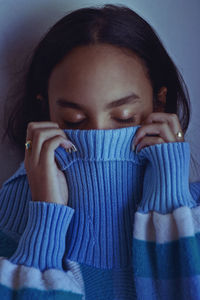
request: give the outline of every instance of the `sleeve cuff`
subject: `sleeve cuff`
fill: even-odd
[[[191,207],[196,206],[196,203],[192,197],[189,186],[189,175],[190,153],[189,143],[185,142],[176,142],[172,143],[168,143],[158,144],[143,148],[140,152],[139,156],[141,160],[147,159],[147,163],[144,176],[143,191],[141,202],[139,204],[138,211],[146,212],[151,211],[155,211],[163,213],[168,213],[181,206],[186,206]]]
[[[75,210],[71,208],[71,207],[53,203],[41,202],[36,202],[30,201],[29,206],[29,214],[27,224],[24,232],[19,242],[17,250],[14,254],[9,260],[14,263],[33,267],[38,268],[43,271],[50,268],[62,269],[62,259],[64,254],[65,248],[65,243],[66,233],[71,220]]]

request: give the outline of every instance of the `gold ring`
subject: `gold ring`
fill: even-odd
[[[33,141],[29,140],[25,143],[25,146],[26,150],[30,150],[32,147],[32,142]]]
[[[176,134],[176,135],[178,138],[182,138],[183,137],[183,133],[180,131],[179,130]]]

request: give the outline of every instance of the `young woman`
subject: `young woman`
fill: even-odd
[[[200,299],[200,276],[199,226],[200,209],[198,203],[200,192],[200,183],[189,183],[190,148],[184,137],[189,121],[189,98],[182,78],[154,31],[141,17],[127,7],[107,5],[101,8],[85,8],[72,12],[55,24],[40,42],[35,51],[26,78],[24,93],[10,117],[7,132],[17,144],[25,150],[25,159],[15,174],[5,182],[1,190],[0,207],[0,229],[1,234],[0,255],[0,299],[45,299]]]

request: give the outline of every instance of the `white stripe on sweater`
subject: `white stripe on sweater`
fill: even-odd
[[[199,219],[200,211],[200,206],[193,208],[186,207],[182,207],[175,209],[172,213],[166,214],[161,214],[157,212],[150,212],[146,214],[143,214],[139,212],[135,213],[133,238],[145,241],[155,241],[158,243],[171,242],[169,241],[177,240],[180,238],[193,236],[200,231],[200,217]]]
[[[60,290],[73,292],[78,294],[82,294],[83,292],[82,288],[79,284],[77,280],[77,273],[76,278],[71,270],[65,272],[60,270],[54,269],[49,269],[43,272],[38,269],[21,265],[17,265],[12,263],[8,260],[0,256],[0,283],[5,286],[14,289],[19,289],[23,287],[34,288],[41,290]]]

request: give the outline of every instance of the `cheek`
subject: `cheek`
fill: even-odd
[[[154,106],[150,107],[144,111],[141,115],[141,121],[140,119],[141,123],[149,116],[147,115],[150,115],[153,111],[153,107]]]

